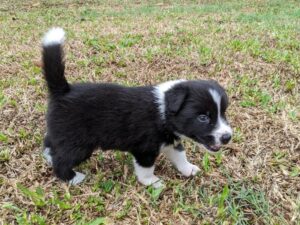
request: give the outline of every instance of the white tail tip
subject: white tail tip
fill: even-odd
[[[58,27],[53,27],[55,28],[52,28],[47,32],[43,38],[42,42],[43,46],[48,46],[55,45],[59,44],[60,45],[64,43],[65,37],[65,32],[62,28]]]

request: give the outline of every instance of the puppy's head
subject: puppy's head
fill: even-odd
[[[167,122],[174,132],[192,139],[197,142],[205,146],[208,151],[217,152],[223,144],[227,144],[230,140],[232,135],[232,130],[226,119],[225,112],[228,105],[228,98],[224,89],[215,81],[209,80],[211,81],[191,81],[179,82],[167,91],[165,93],[165,113]]]

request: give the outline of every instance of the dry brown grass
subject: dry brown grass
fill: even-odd
[[[133,3],[84,1],[16,2],[5,1],[0,8],[0,53],[2,57],[0,63],[0,202],[1,206],[0,223],[9,224],[82,224],[100,217],[105,218],[108,224],[300,224],[300,172],[299,55],[299,3],[293,0],[286,4],[279,1],[225,2],[219,5],[214,1],[177,3],[172,1],[146,3],[142,1]],[[66,45],[67,75],[70,81],[107,81],[130,85],[154,84],[166,80],[181,78],[193,79],[202,78],[214,78],[226,86],[231,100],[228,116],[235,131],[234,141],[225,148],[221,156],[208,156],[190,143],[186,143],[189,158],[204,169],[199,176],[189,179],[182,178],[162,156],[158,161],[156,173],[166,181],[166,188],[159,193],[138,184],[134,177],[130,157],[124,154],[98,153],[89,161],[79,168],[89,176],[84,183],[76,187],[71,187],[57,180],[52,174],[51,168],[47,167],[41,155],[42,140],[45,130],[46,90],[39,66],[40,58],[40,40],[43,33],[52,25],[64,26],[68,34],[68,40]],[[229,189],[224,202],[220,200],[227,184]],[[41,195],[33,194],[38,186],[45,192]],[[23,190],[20,184],[27,188]]]

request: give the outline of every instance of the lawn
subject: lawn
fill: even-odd
[[[296,0],[217,1],[213,0],[193,1],[138,1],[48,0],[38,1],[2,0],[0,4],[0,210],[0,224],[206,224],[300,224],[300,6],[300,2]],[[185,141],[189,159],[201,168],[200,174],[195,177],[186,179],[180,175],[162,155],[157,162],[156,172],[165,182],[165,187],[160,190],[142,186],[136,180],[130,155],[118,152],[96,152],[91,159],[76,169],[88,175],[86,181],[78,186],[70,186],[56,179],[42,157],[42,143],[45,132],[45,114],[47,106],[47,91],[41,71],[41,37],[51,26],[62,26],[66,31],[66,73],[69,81],[114,82],[129,86],[154,84],[173,79],[216,79],[226,87],[231,101],[227,116],[234,130],[233,141],[217,155],[211,155],[192,143]]]

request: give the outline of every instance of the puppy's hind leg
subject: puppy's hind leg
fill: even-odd
[[[74,171],[73,168],[74,167],[78,165],[85,160],[90,157],[92,153],[92,149],[77,148],[79,149],[74,149],[70,150],[66,149],[58,149],[57,148],[56,153],[53,157],[53,166],[54,172],[58,178],[59,178],[64,181],[66,181],[70,184],[75,185],[80,183],[84,180],[85,176],[85,175],[79,172]]]
[[[55,175],[60,179],[74,185],[81,183],[84,180],[85,176],[84,174],[77,172],[73,171],[73,167],[75,166],[72,160],[67,157],[68,158],[63,158],[59,156],[54,156],[53,159],[53,167]]]
[[[69,184],[74,185],[76,185],[80,183],[85,179],[86,175],[82,173],[78,172],[75,171],[75,175],[70,181],[69,179]]]
[[[44,139],[44,145],[43,156],[49,166],[52,166],[53,163],[52,162],[51,147],[51,142],[49,136],[46,135]]]

